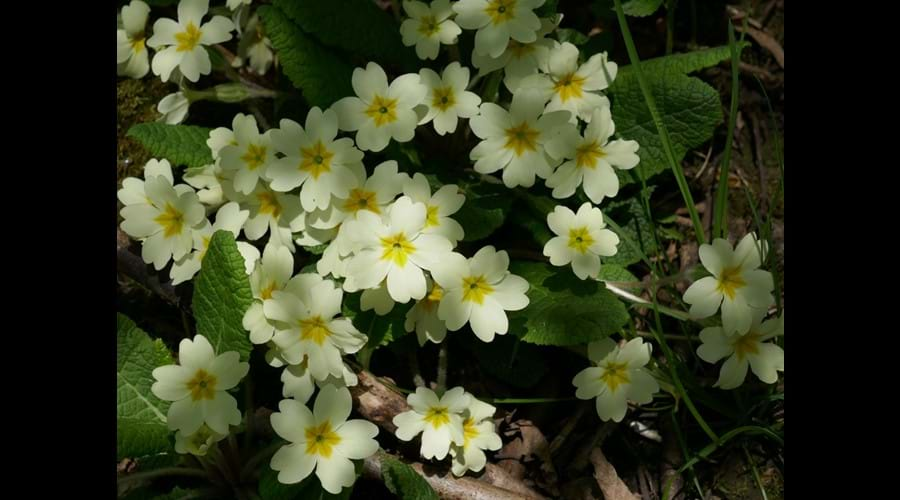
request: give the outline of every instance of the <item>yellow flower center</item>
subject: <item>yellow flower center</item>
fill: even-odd
[[[530,128],[528,122],[526,120],[517,126],[505,130],[506,138],[505,148],[514,150],[516,155],[520,156],[527,151],[536,151],[536,140],[539,135],[539,131],[535,129]]]
[[[380,210],[376,202],[376,196],[374,192],[365,190],[358,188],[354,188],[350,193],[348,198],[343,207],[345,211],[355,213],[360,210],[367,210],[380,215]]]
[[[181,52],[190,51],[194,49],[201,39],[202,33],[200,29],[192,22],[190,22],[183,32],[176,33],[175,36],[177,43],[176,51]]]
[[[256,169],[266,162],[267,154],[267,150],[265,146],[253,144],[249,144],[245,153],[241,158],[245,163],[250,171],[252,171]]]
[[[485,296],[491,294],[494,290],[492,286],[488,284],[487,280],[483,276],[479,275],[480,276],[470,276],[463,279],[463,301],[472,301],[479,305],[483,304]]]
[[[534,52],[535,48],[535,44],[524,44],[511,39],[509,42],[508,49],[511,53],[514,58],[519,59]]]
[[[571,228],[569,231],[569,235],[568,246],[580,253],[584,254],[594,242],[594,240],[589,233],[587,227],[581,227],[579,228]]]
[[[436,283],[434,283],[432,288],[428,295],[425,297],[421,303],[422,307],[429,311],[439,304],[443,296],[443,289]]]
[[[306,438],[306,453],[310,455],[319,455],[325,458],[330,458],[332,452],[332,448],[341,442],[341,437],[331,429],[330,421],[326,421],[319,425],[306,428],[304,433]]]
[[[130,42],[132,50],[135,54],[139,53],[145,49],[145,37],[139,37],[131,40]]]
[[[325,148],[321,141],[317,141],[316,144],[309,148],[301,148],[302,160],[299,169],[303,171],[309,172],[313,179],[317,179],[323,173],[330,171],[330,163],[334,153]]]
[[[397,119],[396,111],[397,103],[397,99],[389,99],[376,94],[370,105],[365,111],[365,114],[375,122],[376,127],[392,123]]]
[[[596,140],[589,143],[584,144],[576,148],[576,166],[582,168],[595,168],[598,160],[606,155],[605,151],[600,147]]]
[[[215,390],[217,382],[216,377],[208,373],[204,369],[199,369],[191,380],[186,384],[189,390],[193,401],[205,400],[211,400],[215,398]]]
[[[743,360],[748,354],[758,354],[761,335],[753,331],[751,331],[743,335],[736,335],[736,337],[732,343],[735,353],[739,360]]]
[[[613,363],[612,362],[604,366],[604,373],[600,376],[600,380],[606,384],[611,392],[615,392],[620,385],[629,383],[630,380],[628,375],[627,364],[625,363]]]
[[[431,424],[436,430],[441,426],[450,423],[448,407],[429,407],[424,418],[426,422]]]
[[[271,192],[265,191],[257,195],[260,205],[259,212],[265,214],[270,214],[274,218],[279,218],[283,209],[275,194]]]
[[[430,205],[426,205],[426,222],[425,227],[434,227],[439,225],[438,212],[438,206]]]
[[[441,87],[433,89],[432,102],[432,107],[436,108],[442,111],[445,111],[454,106],[456,102],[452,87],[448,86],[446,87]]]
[[[167,238],[181,234],[184,226],[184,214],[167,202],[165,208],[161,214],[154,218],[154,221],[160,225],[163,229],[165,238]]]
[[[741,268],[737,266],[723,269],[718,279],[717,290],[725,295],[730,299],[734,299],[736,291],[746,285],[746,283],[742,277]]]
[[[264,300],[268,300],[272,298],[272,295],[275,290],[277,285],[275,281],[271,280],[260,292],[260,297]]]
[[[554,87],[554,91],[559,94],[561,101],[565,102],[569,99],[582,97],[582,87],[586,80],[585,78],[579,76],[574,73],[565,76],[555,83]]]
[[[398,267],[404,267],[410,254],[416,251],[416,247],[409,241],[402,231],[391,236],[380,238],[383,251],[381,258],[383,260],[392,260]]]
[[[464,449],[468,447],[470,441],[475,438],[478,437],[479,433],[475,422],[472,417],[467,417],[463,423],[464,437],[464,443],[463,447]]]
[[[331,334],[330,330],[328,329],[325,321],[319,315],[299,321],[301,332],[300,340],[311,340],[321,346],[324,342]]]
[[[490,16],[492,24],[497,25],[509,21],[515,17],[515,7],[518,0],[489,0],[485,12]]]
[[[429,37],[439,32],[440,30],[438,22],[434,16],[429,15],[424,17],[420,19],[418,30],[423,36]]]

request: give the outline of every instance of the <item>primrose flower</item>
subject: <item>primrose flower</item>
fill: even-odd
[[[270,418],[272,427],[278,435],[290,442],[275,453],[270,462],[272,469],[279,472],[278,481],[285,484],[298,483],[310,475],[314,468],[323,488],[331,494],[339,494],[344,487],[352,486],[357,476],[352,460],[362,460],[374,454],[379,446],[375,439],[379,429],[370,422],[361,419],[347,420],[352,410],[352,400],[348,389],[325,385],[320,391],[316,399],[313,411],[298,401],[287,399],[279,402],[279,411],[272,414]]]
[[[724,358],[728,358],[722,366],[719,377],[715,386],[724,389],[733,389],[740,386],[744,381],[749,367],[762,382],[770,385],[778,381],[778,371],[784,371],[784,350],[776,344],[765,341],[784,334],[783,316],[762,321],[766,313],[765,309],[754,309],[750,330],[745,334],[726,334],[721,327],[708,327],[701,331],[700,336],[702,343],[697,350],[698,356],[706,362],[715,363]]]
[[[479,69],[479,75],[484,75],[497,70],[504,70],[504,84],[511,93],[516,93],[523,78],[538,72],[540,67],[545,67],[549,52],[556,42],[547,36],[555,30],[563,15],[557,15],[556,21],[549,19],[541,19],[541,28],[537,34],[537,39],[530,43],[521,43],[511,39],[506,49],[499,57],[494,58],[472,51],[472,63],[474,67]]]
[[[715,239],[711,244],[702,244],[699,250],[699,256],[703,266],[713,275],[701,279],[692,284],[685,292],[684,299],[686,303],[691,304],[690,313],[693,318],[705,318],[715,313],[721,304],[722,314],[722,328],[726,334],[746,334],[751,327],[753,314],[753,309],[765,309],[775,302],[771,292],[774,287],[772,275],[767,271],[758,269],[761,264],[760,253],[766,254],[768,244],[764,241],[757,241],[755,233],[749,233],[742,239],[733,251],[730,242],[720,238]]]
[[[253,344],[263,344],[268,342],[272,339],[275,329],[272,321],[264,315],[263,301],[271,299],[274,292],[284,290],[292,275],[294,262],[293,256],[287,247],[268,244],[264,249],[261,259],[250,275],[250,284],[254,301],[244,314],[242,321],[243,327],[250,332],[249,338]]]
[[[342,377],[335,377],[329,374],[324,380],[317,380],[313,378],[308,366],[308,362],[305,360],[297,365],[292,365],[288,364],[282,372],[281,379],[283,385],[283,389],[282,393],[285,398],[292,398],[302,403],[306,403],[312,395],[316,386],[321,388],[329,384],[338,387],[351,387],[357,385],[358,381],[357,375],[344,364]]]
[[[421,69],[419,73],[422,82],[428,89],[424,104],[428,107],[427,114],[419,121],[420,125],[433,120],[435,131],[441,136],[455,131],[458,123],[458,118],[472,118],[478,114],[481,100],[477,94],[465,90],[469,82],[469,69],[461,66],[458,62],[452,62],[444,70],[440,76],[434,71],[428,68]]]
[[[403,10],[411,17],[402,22],[400,29],[404,46],[415,46],[416,53],[419,58],[425,60],[437,58],[440,44],[449,45],[455,44],[458,36],[462,31],[451,18],[454,13],[450,5],[450,0],[435,0],[430,6],[422,2],[405,0],[403,4]]]
[[[499,450],[502,446],[502,441],[495,429],[495,425],[491,418],[496,411],[495,407],[477,399],[469,393],[471,400],[470,404],[462,414],[463,424],[464,444],[460,446],[451,446],[450,453],[453,458],[451,470],[455,476],[463,476],[468,469],[475,473],[481,471],[486,464],[487,460],[484,450]]]
[[[127,205],[120,212],[124,220],[120,227],[131,237],[142,239],[142,257],[145,263],[153,263],[155,270],[160,270],[172,259],[178,261],[193,249],[193,232],[203,224],[208,222],[205,217],[205,210],[191,188],[185,185],[173,186],[169,177],[162,175],[156,175],[145,179],[144,186],[147,202]]]
[[[255,116],[238,113],[234,118],[232,123],[234,132],[233,142],[223,146],[219,152],[222,170],[234,172],[233,185],[236,190],[243,194],[250,194],[257,185],[259,180],[265,177],[267,169],[275,158],[271,145],[271,131],[262,134],[258,132]]]
[[[459,190],[458,186],[454,184],[444,185],[432,195],[430,187],[426,177],[420,173],[415,173],[413,177],[404,184],[403,193],[415,202],[422,203],[426,206],[426,223],[422,233],[429,234],[437,234],[443,236],[449,240],[454,247],[464,236],[464,231],[461,225],[449,216],[459,211],[465,201],[465,196]]]
[[[654,393],[659,391],[659,384],[644,367],[649,362],[652,345],[637,337],[627,342],[624,347],[619,347],[612,339],[606,338],[589,344],[588,349],[589,359],[598,366],[584,369],[574,377],[573,384],[577,388],[576,397],[584,400],[596,397],[596,409],[599,417],[604,421],[612,420],[618,423],[623,419],[627,410],[627,400],[632,400],[639,404],[646,404],[652,401]]]
[[[540,19],[532,11],[544,4],[544,0],[460,0],[453,5],[453,10],[457,13],[456,22],[461,28],[477,30],[475,37],[475,53],[496,58],[500,56],[507,47],[511,39],[523,43],[530,43],[536,40],[538,31],[541,27]]]
[[[428,90],[421,82],[419,75],[411,73],[399,76],[388,86],[387,76],[382,68],[374,62],[368,62],[366,69],[355,68],[352,77],[352,86],[357,96],[343,98],[332,105],[338,116],[340,130],[356,131],[356,145],[364,151],[381,151],[386,147],[392,138],[398,142],[408,142],[414,137],[419,115],[412,109],[421,104]]]
[[[184,120],[188,113],[190,102],[185,96],[183,92],[180,91],[166,95],[157,105],[157,110],[161,115],[157,121],[169,124],[179,124]]]
[[[140,0],[133,0],[130,4],[122,7],[121,14],[123,29],[117,30],[117,74],[137,79],[146,75],[150,67],[149,63],[148,52],[145,45],[145,26],[150,9],[148,5]]]
[[[445,238],[437,234],[424,234],[427,216],[427,210],[425,204],[413,202],[408,196],[402,196],[393,203],[386,219],[367,211],[359,213],[355,221],[347,222],[348,230],[353,236],[354,253],[347,265],[347,278],[343,284],[348,291],[377,287],[386,278],[387,290],[394,302],[405,303],[412,298],[418,300],[426,294],[426,284],[423,269],[430,270],[446,255],[452,250],[452,244]]]
[[[275,322],[276,332],[272,340],[280,349],[280,356],[290,364],[300,364],[306,357],[311,375],[318,380],[323,380],[330,375],[337,377],[342,376],[344,366],[341,358],[342,354],[353,354],[365,345],[367,337],[356,329],[349,319],[340,317],[343,291],[332,281],[311,273],[298,275],[291,279],[283,291],[272,292],[272,298],[264,302],[264,315]]]
[[[608,61],[606,53],[599,53],[592,56],[582,65],[577,64],[579,52],[575,45],[565,41],[551,49],[542,73],[527,77],[521,81],[520,89],[535,88],[540,91],[545,100],[549,100],[545,108],[545,112],[564,110],[572,112],[571,122],[575,123],[577,117],[587,122],[591,122],[593,110],[601,106],[609,106],[608,98],[595,92],[609,88],[617,73],[617,64]]]
[[[200,202],[210,207],[217,207],[221,205],[226,201],[224,192],[225,188],[222,184],[230,184],[229,176],[225,174],[218,164],[214,163],[195,168],[189,168],[184,171],[183,179],[188,184],[196,189]]]
[[[426,296],[416,302],[414,306],[407,311],[403,328],[408,332],[415,331],[421,347],[428,341],[435,343],[441,343],[446,336],[447,329],[445,323],[438,316],[438,307],[443,295],[443,289],[431,279],[426,277],[428,292]]]
[[[552,194],[554,198],[560,199],[572,196],[579,185],[583,187],[584,192],[594,204],[600,204],[604,197],[613,197],[618,193],[619,181],[614,168],[625,170],[633,168],[638,164],[640,159],[636,153],[639,148],[638,142],[631,140],[610,140],[615,131],[615,126],[608,106],[604,105],[593,111],[593,118],[586,127],[583,136],[569,133],[560,138],[562,145],[559,154],[567,160],[547,180],[546,185],[553,189]]]
[[[233,22],[224,16],[214,16],[208,23],[200,23],[208,11],[208,0],[180,0],[178,7],[178,22],[165,18],[158,19],[153,26],[153,36],[147,40],[147,45],[157,50],[151,64],[154,74],[159,75],[164,82],[168,80],[173,70],[178,67],[182,75],[192,82],[197,82],[200,75],[210,74],[211,68],[211,61],[205,47],[231,40],[231,32],[234,28]]]
[[[476,336],[485,342],[491,342],[496,334],[502,335],[508,332],[508,320],[505,311],[517,311],[525,308],[529,302],[526,292],[529,286],[525,279],[508,271],[509,257],[506,251],[497,252],[493,246],[487,246],[480,249],[472,258],[468,259],[457,253],[451,253],[431,270],[433,279],[444,290],[438,309],[438,317],[445,322],[448,330],[457,331],[468,322]]]
[[[123,205],[150,204],[152,203],[148,197],[145,188],[145,179],[160,175],[166,178],[169,184],[174,184],[174,179],[170,163],[166,160],[149,159],[143,169],[143,173],[144,179],[129,177],[122,181],[122,188],[117,191],[117,197]],[[175,189],[184,189],[187,193],[191,190],[187,186],[179,185]]]
[[[280,128],[270,132],[274,149],[286,156],[274,161],[268,172],[272,189],[278,191],[289,191],[302,185],[300,199],[304,210],[308,212],[318,209],[325,210],[329,205],[333,197],[346,198],[355,180],[351,167],[361,164],[363,153],[354,146],[352,139],[346,138],[336,139],[338,128],[338,116],[331,108],[323,112],[317,107],[313,107],[307,115],[305,128],[290,119],[281,119]]]
[[[480,115],[470,119],[471,130],[482,140],[470,153],[470,159],[475,160],[474,170],[487,175],[503,168],[503,182],[509,189],[517,186],[530,187],[534,184],[535,175],[545,179],[552,174],[553,169],[559,162],[558,155],[564,145],[560,142],[566,134],[566,129],[575,127],[569,123],[569,111],[543,113],[544,101],[536,90],[518,91],[513,96],[509,111],[491,102],[483,102],[480,107]]]
[[[585,202],[578,210],[577,214],[565,206],[556,206],[553,212],[547,215],[548,226],[556,235],[545,244],[543,254],[549,257],[553,266],[564,266],[571,263],[574,272],[579,279],[597,278],[601,267],[600,256],[608,257],[616,254],[619,237],[613,232],[605,228],[601,209],[592,206],[590,202]]]
[[[448,455],[451,444],[464,445],[464,439],[462,413],[469,407],[471,396],[461,387],[456,387],[449,390],[440,398],[430,388],[418,387],[415,393],[407,395],[407,401],[412,409],[395,416],[392,421],[397,428],[395,434],[401,441],[409,441],[422,432],[420,452],[424,458],[441,460]]]
[[[179,345],[179,364],[160,366],[151,373],[156,381],[151,387],[153,394],[163,400],[173,402],[169,408],[167,420],[169,429],[179,430],[185,435],[191,435],[198,431],[204,423],[215,433],[228,435],[230,425],[238,425],[242,419],[235,398],[226,391],[235,387],[249,371],[249,364],[241,361],[236,351],[228,351],[217,356],[208,340],[203,335],[196,335],[193,340],[183,339]]]
[[[177,453],[184,454],[191,454],[197,456],[205,456],[210,448],[227,436],[227,435],[218,433],[209,428],[207,425],[203,424],[197,431],[189,435],[179,430],[175,433],[175,449]]]
[[[254,241],[264,236],[267,232],[271,233],[268,244],[276,244],[285,246],[293,252],[295,248],[293,241],[292,234],[304,229],[304,218],[299,196],[273,191],[262,181],[250,195],[240,197],[242,207],[250,210],[250,215],[244,227],[244,233],[248,240]]]
[[[408,174],[398,172],[398,163],[393,160],[388,160],[376,166],[371,176],[367,177],[365,169],[361,164],[353,164],[349,167],[354,179],[348,186],[347,196],[342,198],[336,196],[326,210],[317,210],[307,215],[307,224],[318,229],[329,229],[337,226],[348,219],[353,220],[360,212],[367,211],[379,215],[385,212],[396,196],[402,192],[404,184],[409,178]]]
[[[237,238],[249,214],[249,210],[241,210],[237,202],[228,202],[217,211],[215,223],[211,225],[207,221],[198,229],[193,232],[193,238],[194,250],[182,259],[174,263],[170,271],[173,286],[191,279],[200,270],[202,261],[205,255],[212,237],[217,230],[225,230],[230,232]],[[245,259],[245,267],[248,275],[252,271],[259,256],[258,250],[248,243],[238,241],[237,245],[239,251]]]

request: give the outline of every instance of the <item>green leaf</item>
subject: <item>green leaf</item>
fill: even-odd
[[[438,500],[437,494],[423,477],[416,472],[412,467],[390,456],[383,455],[381,466],[382,477],[387,488],[399,498],[402,500]]]
[[[248,277],[245,272],[244,261],[237,248],[233,234],[224,230],[219,230],[213,235],[196,279],[193,300],[193,306],[198,334],[204,335],[211,343],[218,355],[228,351],[238,351],[241,361],[247,361],[252,347],[249,337],[242,324],[243,315],[252,303],[252,294]]]
[[[167,452],[172,448],[169,438],[166,415],[170,404],[156,397],[150,389],[155,380],[151,373],[157,367],[173,363],[171,355],[160,339],[153,340],[127,317],[117,313],[117,460]]]
[[[558,13],[558,6],[559,0],[546,0],[541,6],[534,10],[535,14],[541,17],[550,17]]]
[[[484,370],[490,375],[518,388],[527,388],[532,387],[540,381],[546,373],[547,369],[542,350],[535,345],[524,343],[519,339],[511,335],[497,336],[491,343],[484,343],[470,336],[465,338],[474,339],[468,347]]]
[[[613,264],[603,263],[599,272],[598,279],[602,281],[621,282],[639,282],[640,280],[633,274],[624,267],[619,265]]]
[[[578,46],[583,45],[589,41],[589,37],[582,33],[574,29],[568,28],[562,28],[557,30],[557,36],[560,43],[568,42]]]
[[[659,57],[641,61],[641,68],[645,75],[653,73],[679,73],[686,74],[717,65],[720,62],[731,58],[730,47],[726,45],[717,47]],[[618,76],[633,73],[633,67],[629,65],[619,69]],[[737,43],[739,52],[749,45],[747,41]]]
[[[335,495],[324,490],[317,476],[312,474],[305,479],[298,483],[290,485],[280,483],[277,478],[278,474],[266,463],[263,468],[259,481],[258,490],[259,495],[262,500],[348,500],[353,490],[353,486],[342,489],[341,493]],[[354,461],[357,477],[361,471],[362,461]]]
[[[465,191],[466,200],[460,210],[452,216],[463,227],[465,234],[463,241],[476,241],[486,238],[503,225],[506,215],[512,205],[513,197],[503,185],[487,183],[476,183],[464,187],[460,186]]]
[[[701,80],[678,73],[664,72],[653,72],[644,74],[661,116],[667,127],[676,160],[680,162],[688,150],[699,146],[711,139],[716,126],[723,118],[719,93]],[[618,75],[610,90],[613,100],[612,113],[618,136],[624,139],[638,141],[640,148],[638,152],[640,162],[636,169],[645,179],[672,168],[666,162],[663,147],[649,109],[646,105],[636,75],[632,72]],[[621,186],[635,182],[635,177],[629,171],[617,170]]]
[[[274,0],[273,5],[279,8],[307,33],[313,35],[325,45],[343,49],[350,53],[361,55],[367,60],[399,65],[411,69],[419,63],[411,47],[403,46],[399,26],[389,13],[378,8],[372,0]]]
[[[171,125],[163,123],[152,122],[134,125],[128,131],[127,135],[139,141],[154,157],[167,159],[174,166],[199,167],[213,163],[211,151],[206,143],[210,132],[209,128],[186,125]]]
[[[606,212],[621,228],[632,241],[639,246],[641,252],[649,257],[659,252],[653,233],[653,227],[645,214],[639,193],[630,198],[610,202],[606,208]],[[618,246],[617,254],[604,260],[604,262],[626,266],[641,260],[640,253],[630,245],[622,238]],[[648,186],[648,200],[656,186]]]
[[[541,345],[569,346],[599,340],[619,331],[629,318],[624,305],[599,282],[591,280],[580,281],[568,268],[555,268],[546,263],[511,261],[510,271],[528,280],[531,287],[527,293],[531,303],[524,310],[509,313],[510,331],[517,333],[523,341]]]
[[[302,91],[309,104],[326,108],[342,97],[352,95],[351,79],[353,68],[340,57],[305,34],[297,25],[292,22],[284,12],[275,7],[263,5],[257,11],[264,24],[266,33],[276,50],[284,72],[295,86]]]
[[[342,307],[342,314],[351,320],[357,329],[368,336],[368,341],[364,349],[374,350],[378,347],[386,345],[408,334],[404,327],[406,312],[414,305],[412,301],[406,304],[395,304],[393,309],[387,314],[383,316],[376,315],[375,310],[361,311],[361,293],[346,294]]]
[[[625,14],[634,17],[645,17],[650,15],[657,11],[662,4],[662,0],[631,0],[624,3],[622,7]]]

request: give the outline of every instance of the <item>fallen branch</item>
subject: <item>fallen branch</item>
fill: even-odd
[[[599,447],[595,447],[591,454],[591,462],[594,467],[594,476],[606,500],[638,500],[637,496],[633,494],[619,477],[614,468],[607,460]]]
[[[157,275],[148,271],[148,266],[144,263],[142,258],[131,251],[130,248],[132,242],[128,235],[121,230],[117,228],[117,270],[123,274],[161,297],[165,300],[177,306],[181,303],[179,298],[170,282],[161,283]]]

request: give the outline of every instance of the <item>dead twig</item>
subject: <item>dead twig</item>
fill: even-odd
[[[148,266],[144,263],[142,258],[131,251],[131,239],[122,230],[117,228],[117,271],[143,286],[173,305],[179,306],[181,301],[170,282],[161,282],[156,274],[148,272]]]
[[[639,497],[633,494],[620,478],[616,472],[614,467],[609,463],[598,446],[592,452],[590,458],[591,462],[594,467],[594,476],[606,500],[639,500]]]

